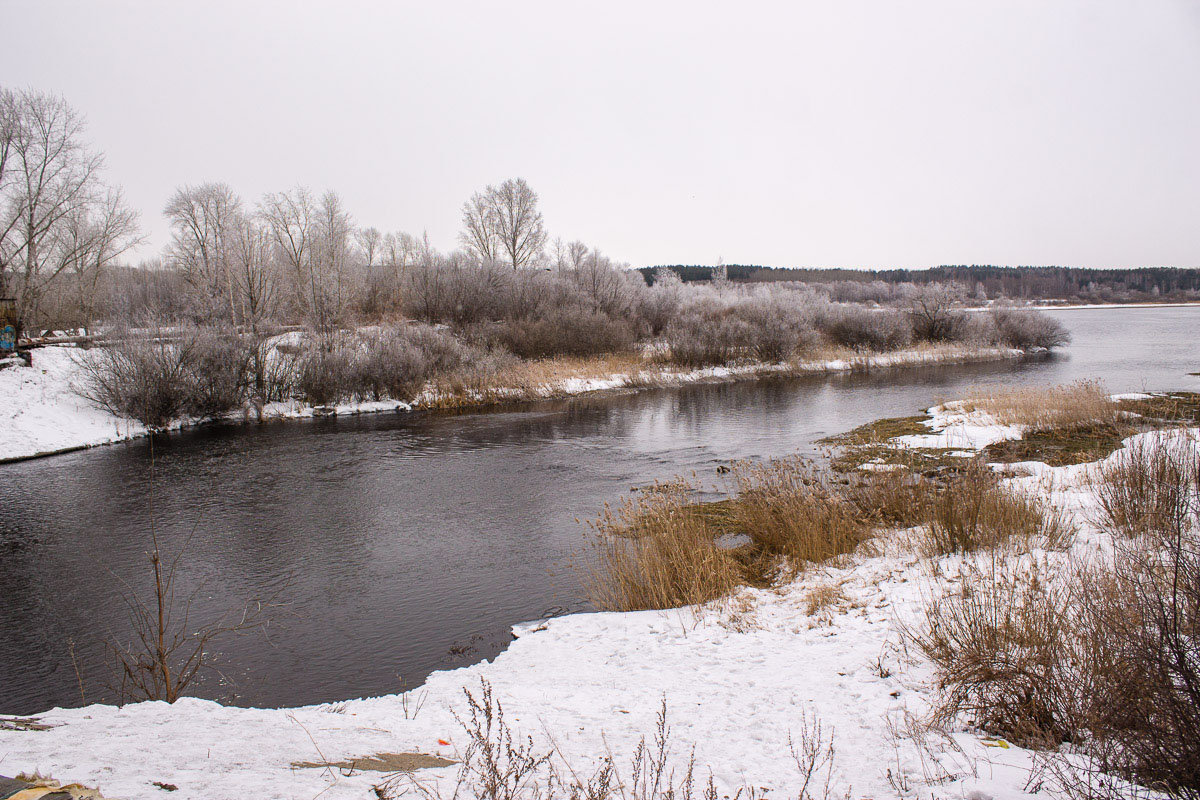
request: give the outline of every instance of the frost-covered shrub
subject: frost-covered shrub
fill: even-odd
[[[492,345],[499,345],[518,356],[533,359],[562,355],[585,356],[629,350],[633,347],[636,338],[631,324],[627,320],[615,319],[603,313],[576,307],[561,309],[543,317],[531,319],[518,319],[476,326],[470,332],[471,338]]]
[[[895,350],[912,342],[912,330],[908,320],[903,314],[889,310],[875,310],[861,306],[844,305],[830,307],[818,322],[831,340],[840,345],[858,350],[879,351]]]
[[[955,326],[959,323],[964,313],[959,308],[966,296],[965,288],[958,283],[934,283],[908,289],[905,300],[911,325],[912,335],[918,340],[937,342],[951,340]]]
[[[291,347],[280,346],[271,338],[261,338],[252,342],[250,346],[248,370],[251,400],[265,403],[288,400],[297,392],[298,350]]]
[[[189,388],[183,409],[186,414],[196,417],[214,417],[240,407],[246,398],[248,386],[248,367],[251,361],[251,348],[235,334],[211,328],[200,328],[188,333],[190,340],[179,344],[187,362],[186,377]]]
[[[1010,347],[1025,349],[1041,348],[1050,349],[1068,344],[1070,340],[1070,335],[1062,324],[1042,312],[1030,309],[998,308],[992,311],[990,316],[996,329],[999,341]]]
[[[388,330],[371,334],[361,339],[352,364],[351,386],[354,395],[363,400],[398,399],[407,399],[420,389],[433,371],[430,356],[401,331]]]
[[[998,340],[998,332],[991,315],[980,313],[961,313],[955,317],[952,323],[949,339],[955,342],[976,345],[994,345]]]
[[[673,318],[677,315],[681,306],[682,283],[675,272],[661,268],[655,274],[654,284],[636,293],[633,311],[633,315],[652,336],[660,335]]]
[[[327,405],[346,400],[412,399],[430,379],[458,374],[478,366],[478,371],[488,371],[497,360],[485,350],[465,344],[447,333],[424,324],[373,329],[355,333],[342,332],[331,340],[310,342],[297,357],[296,384],[298,394],[312,405]]]
[[[298,358],[296,387],[300,395],[305,401],[314,406],[332,405],[356,395],[357,381],[356,346],[340,337],[330,341],[312,345],[305,349]]]
[[[153,329],[150,334],[125,332],[115,337],[114,343],[90,351],[81,361],[84,378],[80,393],[114,414],[138,420],[151,429],[161,428],[184,416],[216,416],[238,407],[245,400],[249,350],[235,335],[213,329],[184,327],[171,330]]]
[[[785,361],[798,351],[814,344],[817,338],[811,315],[803,301],[804,296],[789,292],[785,294],[765,294],[742,301],[731,307],[730,313],[747,323],[751,327],[750,347],[755,357],[760,361],[775,362]]]
[[[687,366],[706,366],[726,364],[745,354],[753,344],[754,329],[748,322],[714,305],[696,306],[683,312],[667,326],[663,336],[669,349],[669,358],[674,363]]]

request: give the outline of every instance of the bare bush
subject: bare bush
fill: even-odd
[[[924,626],[918,631],[908,631],[908,636],[934,667],[941,698],[935,716],[944,723],[963,713],[985,731],[1034,747],[1076,740],[1082,733],[1075,697],[1078,675],[1069,648],[1075,635],[1070,610],[1075,599],[1070,591],[1050,583],[1034,569],[1018,570],[992,568],[989,572],[974,570],[964,575],[958,593],[933,600],[926,609]]]
[[[1187,443],[1161,434],[1147,434],[1134,439],[1123,449],[1114,454],[1101,469],[1096,489],[1100,507],[1100,523],[1117,532],[1130,537],[1152,532],[1186,530],[1193,512],[1196,483],[1200,478],[1200,465]]]
[[[187,374],[189,394],[183,410],[189,416],[206,418],[218,416],[241,407],[246,398],[248,385],[248,369],[252,353],[244,340],[229,331],[213,328],[202,328],[188,333],[190,340],[186,345],[190,362]]]
[[[468,338],[502,346],[519,357],[535,359],[560,355],[581,356],[627,351],[633,348],[635,340],[634,331],[628,322],[612,318],[605,313],[577,308],[564,308],[540,318],[511,320],[501,323],[482,324],[468,330]]]
[[[995,345],[1000,341],[1000,334],[993,319],[990,315],[977,313],[963,313],[954,318],[949,337],[951,341],[980,346]]]
[[[819,319],[819,324],[834,343],[857,350],[882,351],[895,350],[912,342],[912,329],[907,319],[897,312],[888,310],[873,310],[862,306],[831,306]]]
[[[1193,503],[1183,526],[1161,519],[1143,520],[1153,526],[1141,538],[1119,542],[1111,574],[1093,578],[1087,586],[1085,607],[1091,640],[1102,644],[1102,656],[1089,662],[1105,666],[1094,681],[1097,687],[1089,707],[1093,737],[1085,749],[1102,770],[1124,776],[1170,797],[1193,799],[1200,797],[1200,514]]]
[[[749,348],[757,360],[769,362],[782,362],[792,358],[798,351],[813,346],[817,338],[812,317],[805,302],[806,297],[795,292],[758,295],[737,303],[729,311],[750,326]]]
[[[664,337],[669,349],[670,360],[677,364],[697,367],[727,364],[745,355],[754,342],[754,330],[750,324],[718,307],[709,305],[691,308],[683,312],[666,327]]]
[[[420,390],[433,372],[434,362],[428,353],[402,331],[386,330],[367,334],[360,339],[351,370],[349,390],[360,399],[380,400],[388,398],[407,400]]]
[[[1007,346],[1022,349],[1050,349],[1064,346],[1070,342],[1070,335],[1062,324],[1043,313],[1031,309],[995,308],[990,315],[1000,342]]]
[[[185,328],[167,330],[159,328],[144,332],[125,332],[112,344],[89,351],[80,361],[84,379],[80,390],[83,395],[113,414],[138,420],[151,429],[159,429],[184,416],[216,416],[239,407],[245,399],[248,350],[235,336],[209,329]]]
[[[703,779],[693,750],[684,758],[673,757],[673,730],[669,724],[666,698],[661,701],[652,734],[641,736],[628,758],[619,758],[608,752],[590,769],[571,763],[557,747],[539,749],[531,736],[521,736],[506,719],[503,707],[487,680],[481,680],[478,693],[465,689],[466,711],[454,714],[467,740],[448,800],[469,797],[491,800],[549,800],[554,797],[575,800],[717,800],[720,796],[710,768]],[[835,732],[812,713],[803,712],[788,744],[797,771],[795,800],[829,800],[836,757]],[[380,798],[396,798],[413,791],[424,800],[443,800],[447,795],[437,783],[424,783],[407,774],[395,774],[374,788]],[[747,782],[723,796],[759,798],[765,790]]]
[[[356,348],[352,343],[338,339],[327,344],[308,347],[299,357],[296,384],[298,390],[307,402],[315,406],[334,405],[353,396],[358,388],[357,381]]]
[[[1069,751],[1050,750],[1042,759],[1066,796],[1118,798],[1156,795],[1194,800],[1200,796],[1200,451],[1186,437],[1144,439],[1112,463],[1100,477],[1111,485],[1099,523],[1118,535],[1114,550],[1094,563],[1054,577],[1010,564],[965,574],[959,592],[930,603],[923,628],[910,637],[935,667],[942,696],[938,711],[944,720],[964,712],[984,728],[1026,744],[1051,747],[1070,742]]]

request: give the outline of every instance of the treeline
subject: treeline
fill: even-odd
[[[966,286],[976,299],[1049,300],[1080,302],[1183,301],[1200,300],[1200,269],[1162,268],[1100,269],[1050,266],[1032,267],[1006,267],[987,265],[946,265],[923,270],[896,269],[880,270],[781,268],[752,265],[701,266],[697,265],[664,265],[660,267],[645,267],[640,270],[647,281],[652,283],[655,272],[664,267],[674,272],[685,282],[704,282],[724,279],[736,282],[797,282],[828,287],[839,284],[860,284],[859,288],[841,289],[846,295],[865,294],[860,285],[879,284],[886,286],[955,282]]]

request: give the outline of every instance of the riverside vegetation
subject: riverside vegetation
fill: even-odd
[[[623,374],[626,384],[651,383],[671,370],[766,365],[802,371],[805,363],[854,359],[915,347],[931,360],[969,357],[989,348],[1050,348],[1068,339],[1058,323],[1033,310],[1004,308],[972,313],[957,307],[954,287],[915,290],[909,303],[894,310],[835,303],[806,287],[685,287],[665,276],[652,286],[609,265],[568,272],[503,271],[477,265],[454,269],[436,278],[456,287],[433,301],[415,287],[404,293],[411,319],[273,336],[268,325],[253,333],[183,320],[164,320],[116,328],[82,362],[86,377],[84,392],[100,406],[155,428],[180,418],[205,418],[294,398],[314,406],[388,399],[411,402],[424,395],[443,405],[538,396],[539,389],[574,378],[601,379]]]
[[[629,610],[730,603],[745,585],[769,586],[879,549],[900,530],[902,546],[918,556],[934,576],[958,571],[961,587],[929,597],[919,618],[902,623],[903,638],[933,669],[938,694],[927,726],[965,724],[1037,751],[1033,778],[1071,797],[1200,797],[1200,490],[1200,445],[1194,433],[1200,396],[1183,392],[1113,401],[1095,381],[1048,389],[992,393],[954,403],[957,409],[1023,428],[1022,448],[990,446],[972,457],[943,458],[937,467],[893,444],[891,459],[879,459],[885,431],[897,436],[928,428],[911,419],[872,426],[839,439],[840,446],[860,453],[837,470],[794,459],[732,466],[729,498],[712,503],[694,499],[702,487],[695,479],[656,484],[605,513],[593,526],[596,559],[587,579],[593,602],[602,609]],[[1080,518],[1049,502],[1047,496],[1005,480],[987,462],[1016,453],[1027,462],[1045,457],[1079,467],[1092,502]],[[836,588],[821,585],[810,594],[810,614],[836,600]]]
[[[249,204],[224,182],[181,186],[162,209],[172,234],[161,258],[133,268],[120,261],[142,242],[137,214],[103,175],[103,156],[86,141],[84,120],[62,97],[0,88],[0,140],[9,143],[0,190],[0,295],[9,299],[17,333],[70,329],[101,348],[83,359],[85,393],[104,408],[157,429],[182,418],[205,418],[292,398],[314,405],[386,399],[408,401],[429,387],[441,403],[521,394],[524,386],[575,377],[606,377],[615,357],[634,382],[652,379],[660,364],[697,368],[846,358],[913,347],[955,348],[956,359],[979,347],[1054,348],[1068,341],[1062,326],[1034,311],[1005,307],[1004,297],[954,281],[897,281],[864,295],[858,281],[735,284],[718,268],[705,286],[684,285],[678,270],[634,271],[579,240],[550,239],[534,190],[520,177],[486,187],[463,203],[458,249],[440,253],[426,237],[357,225],[337,192],[315,195],[304,187],[266,194]],[[995,305],[988,313],[966,313],[966,302]]]

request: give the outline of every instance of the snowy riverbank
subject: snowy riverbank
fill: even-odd
[[[410,693],[294,709],[244,709],[201,700],[52,710],[39,717],[49,730],[0,731],[0,773],[34,772],[97,786],[112,798],[162,797],[154,781],[178,786],[177,798],[369,798],[384,773],[293,766],[302,762],[333,762],[381,753],[424,753],[455,760],[467,744],[453,713],[464,711],[464,689],[477,692],[483,679],[490,683],[511,724],[587,776],[607,753],[626,763],[642,735],[652,739],[659,704],[665,700],[676,767],[693,749],[702,781],[710,772],[721,791],[753,784],[767,796],[794,797],[800,783],[788,742],[799,737],[802,718],[816,718],[836,735],[830,797],[947,797],[1016,800],[1029,791],[1033,753],[960,727],[936,732],[915,723],[934,703],[932,672],[902,641],[901,629],[916,622],[930,598],[958,592],[971,580],[971,556],[923,556],[912,531],[893,531],[864,546],[855,554],[772,590],[744,589],[730,601],[712,607],[628,613],[579,614],[516,627],[517,640],[493,661],[431,675],[426,684]],[[1007,465],[1011,484],[1060,506],[1080,530],[1069,549],[1000,553],[1015,570],[1020,564],[1063,565],[1105,546],[1105,535],[1092,526],[1096,501],[1090,478],[1096,464],[1054,468],[1030,462]],[[1015,434],[977,412],[934,408],[929,437],[953,436],[954,446],[972,449]],[[456,773],[454,766],[420,770],[416,779],[449,788]],[[1200,430],[1171,433],[1196,444]],[[815,609],[817,595],[833,598]]]
[[[42,456],[128,440],[148,433],[140,423],[116,416],[91,404],[76,391],[84,379],[80,363],[90,352],[70,346],[52,346],[32,350],[33,366],[0,369],[0,396],[6,400],[0,412],[0,462]],[[901,366],[994,360],[1019,357],[1022,352],[1005,348],[977,348],[951,345],[924,347],[884,354],[785,364],[762,364],[683,370],[648,364],[638,373],[611,374],[600,377],[566,377],[531,389],[498,387],[480,395],[453,398],[456,405],[482,405],[507,399],[520,400],[570,396],[600,391],[694,383],[746,380],[771,375],[816,374]],[[393,400],[338,405],[337,414],[393,412],[444,405],[448,399],[428,390],[412,404]],[[263,410],[267,419],[296,419],[314,416],[314,407],[297,401],[271,404]],[[175,429],[203,422],[199,420],[177,420]]]

